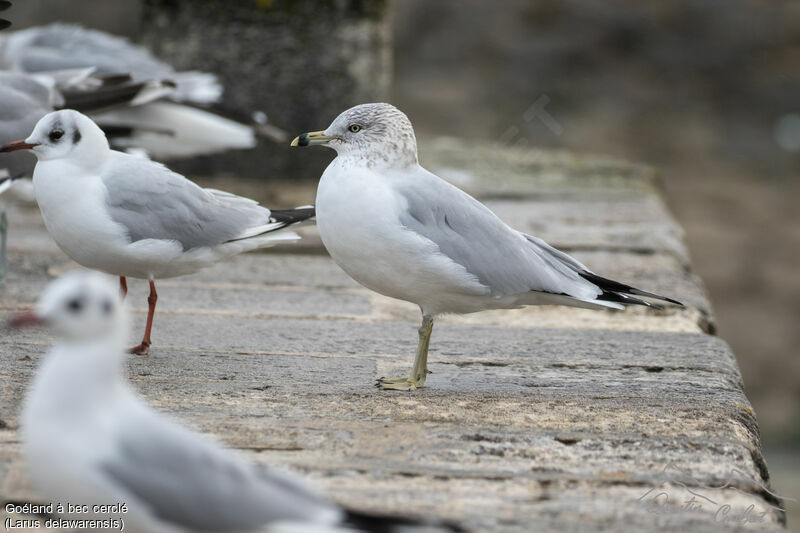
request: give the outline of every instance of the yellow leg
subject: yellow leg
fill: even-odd
[[[379,378],[377,386],[384,390],[415,390],[424,386],[428,372],[427,363],[427,359],[430,339],[433,327],[433,317],[429,315],[424,315],[422,324],[418,331],[419,335],[419,341],[413,368],[410,376],[402,378]]]

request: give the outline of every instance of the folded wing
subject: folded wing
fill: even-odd
[[[179,426],[163,421],[150,419],[140,427],[129,427],[120,434],[114,455],[105,459],[99,466],[111,485],[117,487],[122,495],[132,495],[160,519],[186,530],[201,531],[251,531],[278,520],[295,520],[308,523],[335,523],[343,513],[336,506],[292,476],[253,467],[229,452]]]
[[[610,307],[622,308],[621,303],[651,305],[630,295],[636,295],[676,302],[594,274],[583,264],[539,239],[510,228],[485,206],[464,192],[421,168],[419,174],[397,189],[406,202],[406,209],[401,212],[401,223],[409,229],[434,242],[443,254],[466,269],[495,296],[520,295],[530,292],[544,293],[564,297],[562,301],[549,302],[570,304],[569,299]]]
[[[268,209],[249,199],[227,193],[204,189],[180,175],[171,171],[162,165],[146,159],[118,152],[112,152],[110,159],[103,172],[103,181],[108,191],[107,202],[111,218],[126,228],[132,242],[147,239],[173,240],[179,242],[185,250],[203,246],[213,246],[279,229],[288,225],[283,221],[275,220]]]

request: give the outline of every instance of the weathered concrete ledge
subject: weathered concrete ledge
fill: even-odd
[[[455,519],[476,531],[648,531],[782,530],[781,502],[771,496],[754,413],[745,395],[735,357],[724,342],[713,336],[713,314],[701,282],[693,275],[680,228],[662,202],[656,176],[649,168],[610,160],[543,151],[517,151],[444,139],[427,145],[422,162],[484,199],[505,220],[570,252],[599,273],[668,294],[687,303],[686,309],[597,312],[552,307],[490,312],[445,319],[435,327],[431,351],[431,374],[425,389],[410,394],[378,392],[371,384],[379,376],[406,372],[411,363],[419,317],[414,306],[375,295],[355,284],[324,255],[313,227],[302,230],[308,238],[298,246],[250,254],[192,276],[161,282],[153,354],[130,359],[131,378],[153,405],[245,452],[255,461],[286,466],[303,472],[347,505],[375,511],[433,515]],[[4,333],[0,341],[0,487],[4,497],[32,498],[20,459],[17,432],[19,401],[50,339],[41,331]],[[11,208],[9,283],[0,289],[0,318],[30,306],[51,276],[73,266],[48,238],[35,209]],[[145,284],[132,282],[130,298],[139,328],[144,320]],[[312,192],[295,189],[285,194],[300,203],[312,200]],[[267,197],[247,183],[231,183],[242,193]]]

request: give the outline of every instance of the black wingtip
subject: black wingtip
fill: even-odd
[[[121,75],[114,79],[109,79],[109,83],[104,83],[98,88],[94,90],[65,90],[61,91],[64,98],[64,103],[59,109],[73,109],[83,112],[89,112],[100,111],[128,104],[140,95],[143,91],[151,89],[154,82],[158,83],[160,87],[175,88],[175,83],[170,80],[126,81],[125,75]]]
[[[630,305],[642,305],[657,310],[662,310],[663,306],[651,303],[629,295],[615,292],[605,291],[597,297],[597,300],[615,302]]]
[[[597,298],[602,300],[641,305],[645,305],[657,309],[663,309],[663,307],[646,302],[637,298],[631,298],[632,295],[656,299],[668,302],[681,307],[686,307],[682,303],[674,299],[641,290],[626,284],[622,283],[602,277],[587,271],[579,272],[580,276],[594,284],[603,290],[603,294]]]
[[[0,0],[0,11],[4,11],[10,8],[14,4],[8,0]]]
[[[311,206],[307,206],[288,210],[270,210],[270,219],[274,222],[283,222],[285,227],[294,224],[302,222],[315,217],[315,207]]]
[[[113,144],[115,140],[131,138],[138,134],[147,133],[171,137],[175,137],[175,132],[171,130],[160,129],[127,125],[109,124],[98,125],[105,134],[108,140]]]
[[[384,515],[375,515],[358,511],[347,510],[344,521],[344,525],[355,528],[366,533],[391,533],[395,531],[408,531],[416,527],[426,528],[426,530],[437,529],[442,532],[461,533],[468,533],[467,529],[452,521],[431,519],[399,517]]]
[[[658,298],[665,301],[681,307],[685,307],[685,305],[681,302],[674,299],[662,296],[659,296]]]
[[[3,30],[11,26],[11,22],[7,20],[4,19],[0,19],[0,30]]]

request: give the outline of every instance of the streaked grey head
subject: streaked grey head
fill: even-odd
[[[124,341],[126,320],[119,288],[108,277],[96,272],[86,271],[79,271],[67,274],[48,285],[37,303],[35,314],[38,319],[57,333],[61,337],[71,341],[84,342],[111,336],[122,336]]]
[[[372,103],[354,106],[340,114],[324,132],[313,132],[300,135],[291,145],[296,146],[306,146],[316,144],[326,145],[336,150],[340,156],[355,159],[368,166],[406,166],[418,163],[416,140],[412,124],[406,115],[394,106],[386,103]]]
[[[30,136],[24,141],[30,145],[34,145],[32,151],[42,161],[66,158],[79,160],[88,165],[99,164],[104,160],[109,150],[109,146],[104,133],[92,120],[77,111],[67,109],[49,113],[40,119]]]

